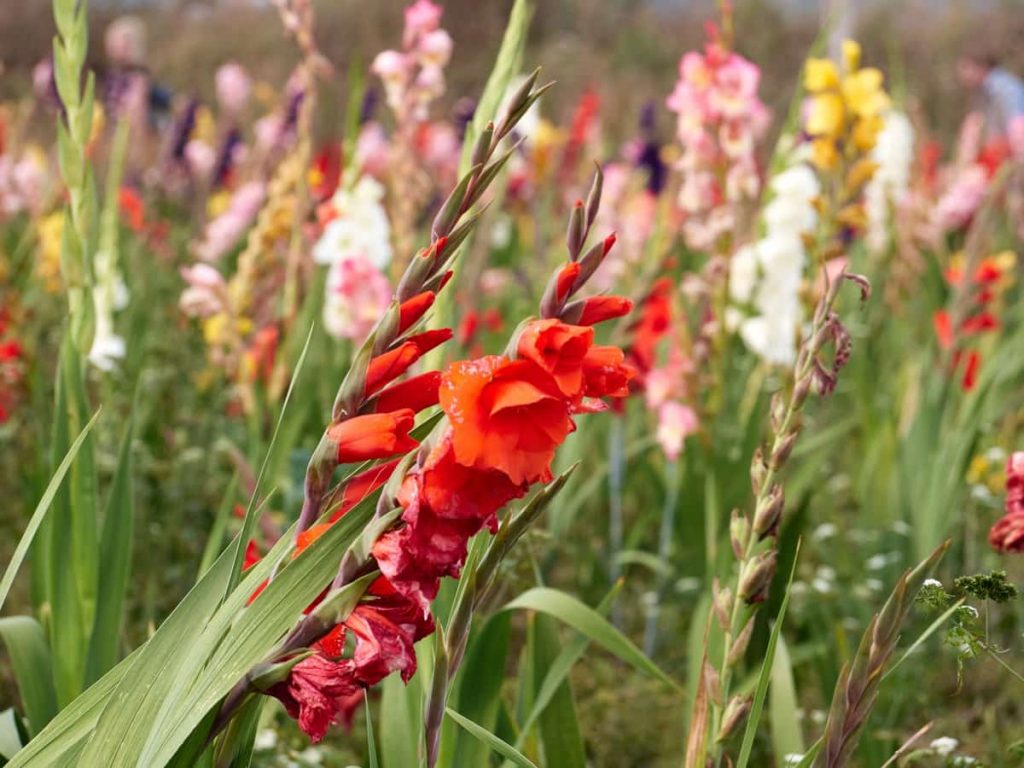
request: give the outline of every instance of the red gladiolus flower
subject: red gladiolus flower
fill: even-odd
[[[962,383],[962,387],[964,391],[971,391],[976,384],[981,364],[981,358],[978,352],[973,350],[967,353]]]
[[[624,353],[616,346],[593,346],[587,353],[583,361],[584,393],[587,397],[599,398],[607,396],[619,398],[629,396],[628,384],[636,372],[624,362]]]
[[[379,395],[374,408],[376,412],[393,411],[402,408],[409,408],[415,412],[419,412],[438,403],[441,375],[439,371],[429,371],[393,385],[382,391]]]
[[[417,447],[418,443],[407,434],[413,426],[416,414],[408,408],[392,412],[362,415],[333,424],[328,429],[328,436],[337,446],[337,460],[339,464],[359,462],[373,459],[388,458],[396,454],[404,453]]]
[[[137,233],[141,232],[145,229],[144,206],[142,200],[138,193],[133,189],[129,187],[121,187],[119,191],[118,201],[120,211],[125,220],[133,231]]]
[[[567,324],[555,318],[530,322],[520,336],[517,348],[519,357],[532,361],[552,376],[562,394],[569,398],[576,398],[581,392],[583,381],[582,362],[593,342],[594,333],[593,328]]]
[[[991,527],[988,538],[990,545],[999,552],[1024,552],[1024,451],[1017,451],[1009,457],[1006,467],[1006,484],[1005,515]]]
[[[355,664],[352,660],[332,661],[320,655],[314,655],[296,664],[287,680],[270,688],[268,693],[281,701],[290,716],[296,719],[301,729],[316,743],[323,739],[329,727],[335,723],[350,720],[354,710],[362,698],[362,690],[354,675]]]
[[[397,459],[390,462],[377,465],[351,478],[343,488],[339,506],[331,515],[330,522],[335,522],[343,516],[367,496],[385,484],[400,461]]]
[[[943,310],[939,310],[933,314],[933,326],[940,345],[944,348],[949,348],[953,345],[954,338],[951,319],[947,311]]]
[[[632,347],[632,353],[641,371],[648,371],[654,365],[656,346],[671,326],[671,309],[670,296],[673,283],[667,278],[661,278],[655,282],[650,293],[643,303],[640,318],[634,329],[634,341]]]
[[[250,539],[247,544],[242,567],[243,572],[247,570],[259,562],[262,558],[259,548],[255,541]]]
[[[443,374],[440,395],[441,406],[451,422],[456,460],[464,466],[500,470],[514,483],[546,481],[551,477],[549,467],[555,449],[573,428],[569,415],[569,405],[548,374],[534,363],[527,360],[510,361],[503,357],[489,356],[475,360],[453,363]]]
[[[633,305],[630,300],[619,296],[599,296],[585,299],[578,325],[591,326],[608,320],[624,316],[632,310]]]

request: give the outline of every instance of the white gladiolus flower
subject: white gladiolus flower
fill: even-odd
[[[803,236],[814,231],[818,217],[812,201],[820,193],[820,186],[814,173],[808,166],[798,163],[773,177],[768,186],[773,197],[763,211],[765,234],[759,242],[743,246],[733,256],[730,275],[730,298],[734,304],[744,305],[744,311],[732,306],[726,316],[727,327],[737,329],[746,346],[766,362],[775,365],[791,365],[795,360],[798,331],[804,320],[799,292],[807,259]]]
[[[907,190],[913,158],[914,138],[913,128],[906,114],[893,110],[885,115],[884,127],[878,136],[871,157],[878,166],[865,191],[865,205],[868,221],[866,240],[871,251],[879,253],[888,247],[890,239],[891,208],[900,201]]]
[[[386,212],[382,204],[384,189],[381,184],[371,177],[365,175],[350,189],[339,189],[332,200],[332,205],[338,212],[339,216],[328,223],[320,239],[313,248],[314,261],[321,264],[334,264],[347,258],[358,257],[367,261],[379,270],[383,270],[392,260],[391,232]]]

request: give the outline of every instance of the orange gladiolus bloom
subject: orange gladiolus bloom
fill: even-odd
[[[571,398],[579,396],[583,383],[582,362],[593,342],[594,333],[593,328],[567,324],[555,318],[530,322],[520,336],[517,349],[519,357],[532,361],[552,376],[564,396]]]
[[[417,447],[418,443],[407,434],[414,424],[415,413],[407,408],[392,412],[361,415],[332,425],[328,429],[328,436],[337,446],[337,460],[339,464],[350,463],[390,457],[396,454],[404,453]]]
[[[408,408],[418,412],[437,404],[441,375],[439,371],[429,371],[395,384],[382,391],[377,400],[374,409],[377,413],[397,410],[401,408]]]
[[[530,360],[510,361],[505,357],[489,356],[480,359],[453,363],[442,376],[440,401],[452,427],[456,460],[463,466],[499,470],[515,484],[550,480],[549,466],[556,448],[573,428],[569,410],[570,406],[549,375]]]

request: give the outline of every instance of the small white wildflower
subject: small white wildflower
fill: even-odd
[[[701,586],[701,579],[694,577],[685,577],[679,579],[675,584],[676,592],[685,593],[695,592],[699,590]]]
[[[821,725],[826,721],[827,715],[824,710],[816,709],[811,712],[810,718],[812,723],[816,725]]]
[[[298,758],[303,762],[315,765],[320,765],[323,761],[324,757],[320,750],[314,747],[308,747],[298,754]]]
[[[820,578],[830,581],[834,581],[836,577],[836,573],[834,569],[828,566],[821,566],[816,570],[816,575]]]
[[[893,532],[905,536],[910,535],[912,528],[909,524],[901,520],[893,523],[891,527]]]
[[[900,557],[899,552],[891,552],[887,553],[880,553],[869,558],[866,562],[866,567],[870,570],[880,570],[898,561]]]
[[[278,740],[278,736],[276,731],[269,728],[259,730],[255,739],[254,746],[257,751],[269,751],[276,748]]]
[[[870,579],[865,580],[864,584],[869,590],[877,592],[883,589],[885,585],[881,580],[872,578],[868,578]]]
[[[927,587],[942,587],[942,583],[938,580],[933,578],[929,578],[924,581],[922,586]]]
[[[783,756],[783,766],[796,766],[800,764],[804,757],[804,755],[800,753],[790,753]]]
[[[814,590],[820,594],[827,595],[833,591],[833,582],[829,580],[818,577],[815,577],[812,581],[811,585]]]
[[[954,768],[966,768],[970,766],[978,765],[978,761],[973,757],[965,755],[952,756],[948,764]]]
[[[970,605],[966,605],[962,607],[964,611],[970,614],[973,618],[977,619],[979,617],[979,613],[977,609]]]
[[[929,748],[941,756],[948,756],[958,747],[959,743],[957,739],[949,737],[939,737],[930,742]]]
[[[1001,464],[1006,458],[1006,451],[1001,447],[997,446],[993,446],[986,451],[984,455],[990,462]]]
[[[826,522],[820,525],[816,528],[812,534],[812,537],[816,540],[824,540],[835,536],[838,531],[836,524]]]

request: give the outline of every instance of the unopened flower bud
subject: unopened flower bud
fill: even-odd
[[[577,261],[583,246],[586,225],[584,208],[582,200],[577,200],[574,205],[570,213],[566,237],[566,243],[569,256],[571,261]]]
[[[587,282],[601,264],[616,242],[616,235],[613,233],[587,250],[583,257],[579,259],[580,269],[580,274],[577,280],[577,289]]]
[[[494,123],[489,121],[477,139],[472,153],[470,165],[472,166],[483,165],[490,153],[494,130]]]
[[[802,408],[812,387],[813,381],[813,375],[807,374],[797,381],[794,388],[793,399],[794,407],[798,409]]]
[[[400,306],[398,301],[393,300],[378,324],[374,336],[373,350],[372,355],[376,356],[384,352],[392,343],[398,335],[400,323]]]
[[[751,638],[755,622],[755,616],[751,616],[746,623],[733,642],[726,660],[727,665],[731,667],[737,665],[742,659],[745,654]]]
[[[425,249],[415,256],[408,265],[399,283],[396,293],[398,300],[402,302],[421,292],[425,283],[430,276],[433,266],[432,249]]]
[[[772,469],[777,470],[781,468],[787,460],[796,442],[798,435],[798,431],[794,430],[777,442],[772,452],[770,459],[770,465]]]
[[[591,227],[596,219],[599,210],[603,185],[603,172],[598,164],[588,195],[586,206],[586,226],[588,230]]]
[[[449,234],[457,221],[463,204],[470,181],[480,169],[479,165],[474,167],[462,177],[437,214],[432,224],[432,235],[435,239]]]
[[[709,697],[717,706],[722,706],[723,702],[723,698],[719,675],[716,669],[709,663],[705,661],[703,672],[704,682]]]
[[[729,736],[745,719],[751,707],[752,699],[748,696],[741,696],[737,695],[732,698],[726,707],[718,734],[716,736],[716,742],[724,742]]]
[[[778,484],[774,484],[767,496],[759,500],[754,516],[753,528],[759,540],[776,533],[784,506],[784,495],[782,487]]]
[[[731,623],[731,614],[733,606],[733,597],[731,589],[727,587],[722,589],[717,577],[713,582],[712,588],[713,600],[713,607],[718,621],[723,631],[728,631]]]
[[[739,596],[748,604],[755,604],[763,601],[766,597],[776,569],[777,555],[774,549],[749,560],[744,566],[739,585]]]
[[[776,433],[780,431],[786,416],[787,406],[785,399],[781,392],[777,392],[771,397],[770,414],[771,424],[773,429]]]
[[[733,551],[737,559],[741,560],[744,558],[750,535],[750,524],[746,516],[737,509],[733,509],[730,521],[730,540]]]
[[[767,473],[767,467],[765,463],[762,449],[759,445],[755,450],[751,461],[750,474],[751,485],[755,495],[759,495],[763,486],[763,483]]]

